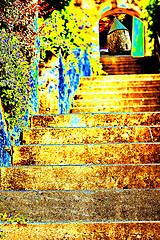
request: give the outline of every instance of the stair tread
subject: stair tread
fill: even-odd
[[[1,191],[8,190],[18,191],[19,190],[39,190],[37,191],[46,190],[82,190],[89,189],[87,190],[96,189],[159,189],[160,187],[159,175],[160,169],[160,164],[152,164],[144,165],[146,164],[139,165],[135,164],[131,165],[101,165],[89,165],[73,166],[67,165],[63,166],[23,166],[3,168],[1,170]]]
[[[118,143],[129,142],[127,143],[136,142],[160,142],[160,126],[126,126],[120,127],[122,126],[110,126],[106,127],[104,126],[102,127],[68,127],[70,128],[65,127],[59,128],[61,127],[53,128],[54,127],[46,128],[29,128],[23,131],[23,138],[22,142],[26,144],[43,144],[48,143],[61,144],[63,143],[70,144],[78,143],[76,144],[85,143],[91,143],[89,144],[98,143]]]
[[[94,222],[88,223],[84,222],[70,223],[47,223],[27,224],[21,225],[17,224],[7,225],[4,226],[5,236],[5,240],[19,240],[23,238],[26,239],[36,240],[34,239],[44,240],[44,231],[45,233],[45,239],[53,239],[53,235],[55,240],[59,240],[59,238],[71,239],[75,238],[80,239],[86,238],[87,239],[105,239],[108,235],[110,240],[124,240],[127,234],[130,239],[134,237],[149,239],[151,235],[154,240],[159,240],[160,223],[155,221],[156,222],[132,222],[126,223],[122,222],[120,223],[111,222],[107,223],[102,222],[98,223]]]
[[[47,221],[56,222],[89,221],[158,221],[159,219],[158,210],[159,212],[159,203],[160,192],[157,190],[123,190],[119,191],[115,190],[93,190],[89,191],[83,191],[16,191],[0,192],[1,200],[1,207],[2,211],[8,210],[12,213],[21,215],[28,220],[33,221],[36,219],[41,222]]]
[[[35,145],[25,146],[27,145],[19,146],[14,146],[14,158],[13,165],[17,166],[18,165],[83,165],[90,164],[88,165],[97,164],[135,164],[160,163],[160,143],[151,143],[142,143],[144,144],[137,143],[127,144],[129,143],[113,144],[115,143],[105,144],[82,144],[78,145],[76,144],[62,145],[64,144],[58,145],[54,144],[50,145]]]

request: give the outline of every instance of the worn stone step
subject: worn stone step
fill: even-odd
[[[1,190],[15,190],[13,191],[22,190],[73,190],[98,189],[155,189],[160,187],[160,176],[159,178],[160,164],[149,164],[147,165],[113,165],[109,166],[107,165],[91,165],[87,166],[83,165],[79,166],[37,166],[15,167],[3,167],[1,170]]]
[[[150,142],[160,142],[160,126],[123,126],[125,127],[117,126],[113,127],[107,126],[105,127],[82,127],[60,128],[28,128],[23,131],[23,135],[21,139],[21,143],[26,144],[75,144],[88,143],[92,144],[97,143],[118,143]]]
[[[132,70],[132,73],[136,74],[137,73],[153,73],[157,72],[156,69],[155,59],[154,59],[150,57],[137,58],[129,57],[101,57],[100,60],[103,66],[103,70],[110,74],[129,74]],[[119,71],[120,70],[122,71]]]
[[[116,106],[107,107],[109,106],[96,107],[72,107],[69,111],[69,113],[75,114],[76,113],[107,113],[128,112],[159,112],[160,110],[160,105],[151,105],[145,106],[147,105],[142,105],[140,106],[120,106],[122,107]]]
[[[100,80],[93,80],[92,82],[92,79],[84,81],[84,78],[82,82],[80,82],[79,87],[91,87],[104,86],[125,87],[133,86],[134,87],[144,87],[149,85],[150,86],[155,86],[159,85],[160,87],[160,79],[156,80],[143,80],[139,79],[133,80],[125,79],[127,80],[111,80],[113,79],[103,80],[101,82],[101,78]]]
[[[1,202],[1,212],[8,211],[11,213],[22,215],[26,219],[33,221],[36,219],[41,222],[61,222],[84,221],[147,221],[160,221],[159,210],[159,202],[160,194],[159,190],[124,190],[120,191],[112,190],[92,190],[90,191],[32,191],[24,191],[20,192],[18,191],[0,192]]]
[[[135,86],[122,87],[118,86],[114,85],[116,86],[108,86],[86,87],[82,87],[78,88],[77,92],[76,93],[76,94],[91,93],[92,93],[92,92],[101,94],[102,93],[107,93],[108,91],[112,92],[113,90],[113,92],[117,91],[118,93],[118,91],[123,92],[121,91],[126,91],[126,93],[129,92],[142,92],[142,93],[146,91],[152,92],[153,90],[153,92],[160,91],[160,87],[157,83],[157,85],[147,85],[139,87]]]
[[[112,81],[110,82],[114,81],[118,82],[129,81],[142,81],[140,82],[147,81],[151,81],[149,80],[155,81],[160,79],[160,74],[135,74],[133,75],[128,75],[122,76],[124,75],[120,75],[114,76],[116,75],[110,76],[98,76],[86,77],[82,77],[80,78],[80,82],[89,81],[93,82],[94,81]]]
[[[30,116],[30,127],[34,128],[35,127],[85,127],[106,126],[123,126],[144,125],[160,125],[160,112],[155,113],[153,112],[136,113],[132,112],[134,113],[126,113],[104,114],[106,113],[98,114],[70,114],[48,115],[41,115],[37,114],[33,115]]]
[[[86,93],[80,94],[76,94],[74,98],[74,100],[78,100],[82,99],[87,100],[104,99],[116,99],[120,100],[124,99],[124,100],[128,98],[134,99],[143,98],[141,99],[150,98],[160,98],[160,91],[149,91],[139,92],[135,92],[117,91],[119,92],[113,91],[114,92],[107,91],[100,94],[96,92]]]
[[[80,107],[94,107],[111,106],[131,106],[129,105],[136,107],[143,105],[159,105],[160,107],[160,99],[159,99],[155,97],[150,97],[148,98],[134,98],[118,99],[112,98],[114,99],[99,99],[79,100],[81,99],[74,100],[73,105],[73,106]]]
[[[100,144],[94,145],[96,144],[72,145],[44,145],[16,146],[14,147],[13,160],[13,165],[80,165],[91,164],[89,165],[96,164],[139,164],[156,163],[160,163],[160,143],[154,144],[153,143],[147,144],[110,144],[108,145],[104,144]]]
[[[122,222],[118,223],[114,222],[109,223],[101,222],[97,223],[93,222],[87,222],[89,223],[84,222],[68,223],[52,223],[22,224],[18,224],[6,225],[3,227],[5,235],[6,240],[15,240],[29,239],[33,240],[37,239],[42,240],[52,239],[56,240],[63,239],[81,239],[79,240],[86,239],[95,239],[93,240],[100,239],[120,240],[129,239],[144,239],[148,240],[150,239],[159,240],[160,224],[157,220],[156,222]]]

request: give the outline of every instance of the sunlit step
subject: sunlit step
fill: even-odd
[[[118,99],[112,98],[114,99],[99,99],[85,100],[77,99],[79,100],[74,100],[73,105],[75,107],[101,107],[106,106],[110,107],[114,106],[118,106],[122,107],[127,106],[131,106],[137,107],[145,105],[147,106],[150,105],[159,105],[160,107],[160,99],[155,98],[157,97],[153,97],[151,98],[134,98]]]
[[[108,126],[104,127],[83,127],[59,128],[61,127],[55,128],[32,128],[24,130],[20,141],[24,144],[72,144],[91,143],[89,144],[98,143],[118,143],[125,142],[123,143],[136,142],[160,142],[160,126],[154,126],[118,126],[112,127]]]
[[[160,163],[160,143],[149,142],[151,143],[133,143],[135,144],[124,143],[114,144],[116,143],[104,144],[72,144],[62,145],[53,144],[49,145],[45,144],[39,145],[33,145],[15,146],[13,156],[13,165],[83,165],[90,164],[88,165],[97,164],[139,164],[156,163]]]
[[[85,77],[81,77],[81,80],[79,80],[83,82],[88,81],[92,82],[97,81],[104,81],[113,82],[113,81],[120,82],[130,81],[129,82],[135,81],[139,82],[138,81],[142,82],[143,81],[155,81],[160,80],[160,74],[134,74],[132,75],[118,75],[114,76],[116,75],[110,76],[111,75],[103,76],[99,76]]]
[[[150,105],[132,106],[113,106],[107,107],[109,106],[93,107],[72,107],[69,112],[72,113],[108,113],[125,112],[145,112],[149,111],[152,112],[160,111],[160,105],[158,104],[159,105],[153,104],[155,105]]]
[[[160,188],[160,180],[159,176],[160,168],[160,164],[150,164],[146,165],[142,164],[143,165],[110,165],[112,166],[104,165],[95,165],[87,166],[83,165],[79,166],[39,166],[13,167],[1,168],[1,191],[8,190],[15,190],[13,191],[22,190],[74,190],[115,189],[156,189]]]
[[[73,98],[76,100],[82,99],[87,100],[89,100],[94,99],[92,100],[99,99],[119,99],[119,100],[127,98],[138,98],[156,98],[160,97],[160,91],[153,91],[135,92],[119,91],[115,91],[109,92],[111,91],[108,91],[100,93],[96,92],[86,93],[84,92],[78,95],[78,94]]]
[[[85,223],[87,222],[63,223],[46,223],[28,224],[20,225],[18,224],[6,225],[3,227],[5,232],[5,240],[19,240],[23,238],[25,239],[29,239],[33,240],[37,239],[44,240],[44,235],[46,239],[52,239],[56,240],[63,239],[106,239],[109,237],[110,240],[114,240],[116,239],[120,240],[124,240],[127,235],[129,239],[135,238],[140,239],[149,239],[151,235],[153,239],[158,240],[159,236],[160,227],[160,223],[155,221],[156,222],[136,222],[98,222],[100,223],[95,222],[91,222]],[[124,214],[120,213],[122,216],[126,214],[122,213]]]
[[[115,86],[99,86],[91,87],[80,87],[76,92],[77,95],[85,93],[90,93],[95,92],[100,94],[102,93],[111,92],[109,93],[116,92],[127,92],[125,93],[132,92],[142,92],[142,93],[146,91],[153,92],[160,91],[160,85],[156,84],[158,85],[147,85],[139,87],[137,86],[130,86],[130,85],[126,87],[120,86],[119,87],[115,85]]]
[[[136,86],[138,87],[150,85],[155,86],[160,85],[160,79],[154,80],[128,80],[120,80],[118,81],[113,79],[103,80],[101,82],[101,79],[95,80],[92,81],[92,79],[88,80],[82,79],[83,81],[80,82],[79,87],[87,87],[104,86],[114,86],[121,87]]]
[[[85,127],[106,126],[120,126],[147,125],[160,125],[160,112],[141,112],[139,113],[131,112],[129,113],[106,113],[97,114],[99,113],[93,114],[95,113],[83,114],[55,114],[51,115],[43,114],[31,115],[30,118],[30,127],[34,128],[35,127]]]

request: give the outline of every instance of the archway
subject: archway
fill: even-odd
[[[120,8],[116,8],[107,11],[101,15],[99,22],[99,38],[100,56],[119,55],[130,55],[134,57],[140,57],[144,56],[144,28],[142,20],[140,19],[140,15],[135,10],[131,10]],[[117,18],[120,23],[121,27],[123,25],[124,29],[129,32],[129,36],[131,43],[131,49],[128,49],[128,51],[121,51],[121,52],[117,54],[116,50],[114,55],[112,50],[112,52],[108,50],[108,41],[107,37],[110,32],[115,17]],[[127,46],[127,41],[126,44]]]

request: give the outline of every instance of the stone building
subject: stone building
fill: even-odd
[[[125,54],[129,55],[131,52],[131,42],[129,34],[129,30],[119,21],[118,21],[116,17],[115,17],[113,21],[112,25],[108,33],[107,38],[108,46],[108,50],[109,54],[113,55],[116,54],[116,55],[121,54]]]

